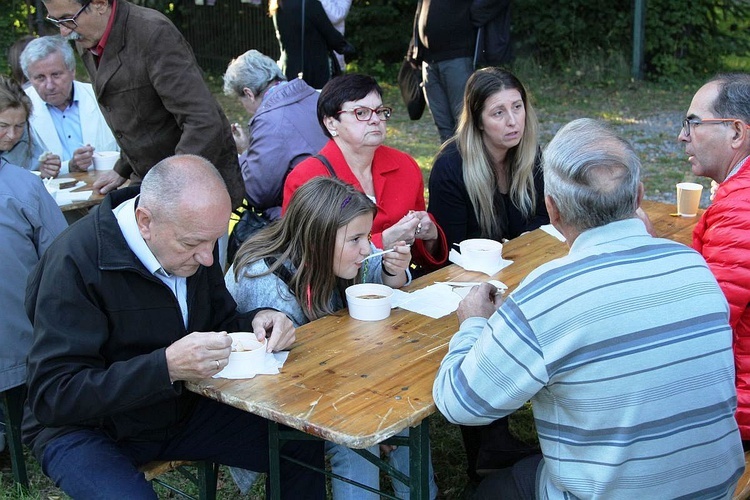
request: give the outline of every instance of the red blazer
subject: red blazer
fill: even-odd
[[[372,163],[372,175],[376,201],[378,210],[372,228],[372,241],[378,248],[382,248],[382,232],[397,222],[411,210],[418,211],[425,211],[424,191],[424,181],[420,168],[413,158],[402,152],[386,146],[379,146],[375,152]],[[329,172],[319,160],[311,157],[298,164],[289,174],[285,182],[282,208],[285,212],[292,195],[297,188],[313,177],[322,176],[329,176]],[[413,262],[430,269],[439,266],[446,261],[448,254],[447,240],[441,228],[430,215],[439,233],[439,255],[431,255],[426,251],[422,240],[417,240],[412,248]],[[362,191],[362,187],[347,163],[341,151],[334,141],[330,140],[319,153],[327,158],[339,178]]]
[[[743,440],[750,440],[750,158],[744,162],[738,172],[721,184],[711,205],[704,213],[694,230],[693,237],[693,247],[703,255],[727,298],[730,309],[730,322],[733,332],[733,344],[735,363],[738,404],[736,416]]]

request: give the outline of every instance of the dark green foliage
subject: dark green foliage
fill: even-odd
[[[370,73],[380,77],[387,68],[392,69],[392,63],[400,62],[406,53],[409,41],[411,37],[413,20],[416,8],[416,0],[353,0],[352,7],[346,21],[346,31],[345,36],[356,48],[356,54],[347,60],[355,63],[358,71]]]
[[[3,5],[0,9],[0,74],[6,75],[10,74],[9,66],[6,57],[8,49],[13,42],[30,31],[29,26],[36,12],[32,2],[30,9],[25,0],[3,0]]]
[[[703,78],[723,68],[725,63],[724,58],[730,55],[747,56],[750,51],[750,35],[747,30],[747,20],[750,13],[750,3],[740,0],[698,0],[691,2],[672,0],[650,0],[646,6],[645,47],[646,75],[651,78],[666,80],[684,79],[688,77]],[[579,0],[568,2],[560,2],[549,0],[519,0],[513,3],[513,33],[520,57],[532,56],[544,64],[562,68],[575,65],[581,55],[602,54],[606,57],[631,59],[633,33],[633,2],[601,2],[597,0]]]

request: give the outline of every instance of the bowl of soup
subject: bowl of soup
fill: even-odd
[[[249,332],[234,332],[229,334],[232,340],[232,347],[228,362],[222,371],[217,374],[218,377],[235,378],[248,378],[252,377],[264,369],[265,365],[266,351],[266,341],[261,342],[257,340],[255,333]]]
[[[117,161],[120,157],[120,152],[116,151],[95,151],[93,155],[93,161],[94,169],[98,171],[107,170],[113,169]]]
[[[489,239],[470,239],[462,241],[459,245],[464,269],[471,271],[483,271],[497,267],[502,259],[502,244],[497,241]]]
[[[370,283],[351,285],[346,290],[346,297],[350,316],[355,319],[365,321],[377,321],[387,318],[390,314],[393,289],[385,285]]]

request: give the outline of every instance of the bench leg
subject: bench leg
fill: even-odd
[[[197,464],[198,471],[199,500],[216,500],[216,494],[218,471],[218,465],[208,461],[202,461]]]
[[[5,425],[7,441],[11,458],[13,477],[15,481],[27,489],[29,485],[21,440],[21,424],[23,412],[23,406],[26,394],[26,386],[23,385],[7,390],[1,393],[3,407],[6,421]]]
[[[429,469],[429,419],[425,417],[420,424],[409,429],[410,467],[410,499],[429,499],[429,479],[427,476]]]

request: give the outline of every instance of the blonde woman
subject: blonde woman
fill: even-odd
[[[429,180],[430,201],[428,211],[443,230],[450,245],[470,238],[511,239],[549,222],[544,200],[544,189],[537,135],[538,122],[524,87],[512,73],[495,67],[490,67],[474,72],[466,84],[462,111],[456,135],[444,144],[436,157]],[[460,426],[467,458],[467,474],[472,482],[479,483],[478,471],[507,467],[529,454],[536,452],[536,448],[519,441],[509,433],[508,416],[485,426],[472,427]]]
[[[466,85],[461,116],[455,136],[444,144],[436,157],[429,180],[430,201],[428,210],[445,233],[449,244],[456,243],[468,238],[511,239],[550,222],[544,203],[544,189],[540,161],[537,131],[538,125],[536,115],[521,82],[509,72],[494,66],[473,72]]]

